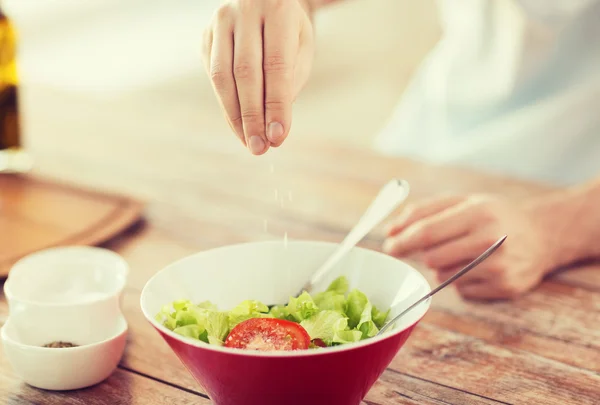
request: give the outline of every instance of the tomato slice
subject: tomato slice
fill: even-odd
[[[231,331],[225,341],[224,347],[263,351],[283,351],[304,350],[309,348],[310,342],[310,337],[304,328],[299,324],[286,320],[271,318],[251,318],[236,325]]]
[[[314,344],[314,345],[319,347],[326,348],[327,346],[323,340],[319,339],[316,339],[311,342]]]

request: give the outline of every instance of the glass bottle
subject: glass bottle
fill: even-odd
[[[19,112],[19,85],[16,62],[16,47],[17,43],[16,32],[12,23],[0,7],[0,173],[11,173],[27,171],[31,165],[31,159],[24,150]]]

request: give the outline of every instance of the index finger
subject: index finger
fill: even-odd
[[[388,253],[394,256],[409,254],[412,252],[425,250],[442,243],[446,243],[454,239],[465,236],[474,228],[479,220],[479,216],[477,212],[472,212],[468,206],[458,204],[441,212],[417,221],[412,224],[395,236],[387,240],[384,246],[384,250]]]
[[[275,9],[266,15],[264,29],[264,51],[263,64],[265,95],[265,112],[266,134],[272,146],[280,146],[287,136],[291,125],[291,113],[293,97],[293,90],[294,68],[299,45],[300,31],[300,24],[294,19],[292,7],[286,5],[285,1],[282,6]]]

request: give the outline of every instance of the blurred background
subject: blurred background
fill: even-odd
[[[146,129],[155,120],[157,134],[191,127],[220,136],[229,129],[222,116],[202,65],[200,52],[202,33],[220,0],[3,0],[3,7],[13,20],[19,32],[19,65],[22,87],[22,112],[25,137],[41,143],[55,131],[80,132],[82,140],[105,131],[135,131],[141,119]],[[370,146],[373,137],[384,124],[415,68],[440,36],[434,0],[349,0],[320,12],[316,19],[317,53],[312,78],[295,106],[293,132],[309,137],[327,136],[350,143]],[[231,147],[240,148],[228,131],[232,139]]]

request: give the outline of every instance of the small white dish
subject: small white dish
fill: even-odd
[[[113,372],[121,358],[126,344],[127,324],[121,312],[121,300],[129,269],[126,261],[116,253],[104,248],[81,246],[68,246],[42,250],[22,258],[10,270],[4,289],[9,308],[9,318],[1,332],[4,352],[15,371],[26,383],[39,388],[51,390],[67,390],[83,388],[97,383],[105,379]],[[42,346],[57,341],[69,342],[78,346],[70,348],[47,348]]]
[[[120,316],[115,321],[111,329],[95,328],[92,333],[81,333],[77,319],[73,320],[71,328],[21,328],[13,319],[9,318],[0,331],[4,352],[15,373],[28,384],[35,387],[48,390],[71,390],[85,388],[101,382],[110,376],[116,368],[123,354],[126,344],[128,327],[124,317]],[[57,341],[69,342],[79,345],[75,347],[63,348],[48,348],[42,346]],[[37,320],[30,320],[31,324]]]
[[[53,319],[55,329],[59,330],[69,327],[64,322],[68,323],[77,318],[80,328],[89,330],[99,327],[110,328],[121,314],[120,308],[121,298],[129,270],[127,262],[115,252],[103,248],[83,246],[69,246],[46,249],[27,256],[16,262],[10,270],[4,289],[9,306],[9,313],[15,323],[19,323],[24,319]],[[24,322],[20,328],[31,327],[32,323]]]

